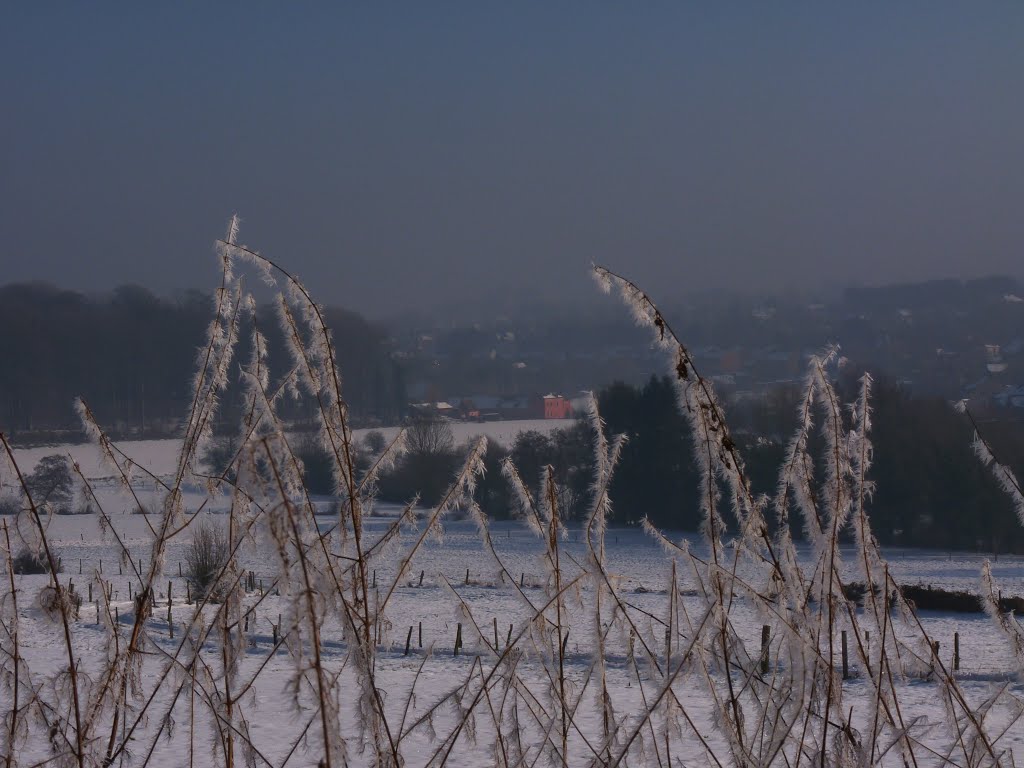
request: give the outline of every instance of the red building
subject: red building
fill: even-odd
[[[543,400],[544,404],[544,419],[567,419],[572,417],[572,408],[569,399],[561,395],[549,394],[544,396]]]

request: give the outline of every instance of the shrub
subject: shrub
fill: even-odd
[[[35,469],[26,479],[26,484],[35,504],[40,505],[48,502],[54,508],[63,511],[71,503],[73,496],[73,483],[71,469],[67,457],[56,454],[43,457],[38,463]]]
[[[12,564],[15,573],[21,575],[31,575],[46,574],[50,573],[50,565],[44,553],[40,552],[34,552],[24,547],[13,559]],[[62,571],[61,563],[58,558],[57,567],[57,573]]]
[[[11,494],[5,494],[0,497],[0,516],[13,515],[18,515],[22,505],[20,499]]]
[[[400,457],[392,471],[384,474],[380,479],[380,495],[382,499],[394,502],[402,502],[418,494],[421,502],[427,506],[432,506],[438,502],[448,487],[459,463],[459,456],[455,449],[454,437],[450,424],[442,419],[418,418],[409,423],[406,433],[406,452]]]
[[[365,448],[371,455],[376,456],[380,455],[385,449],[388,443],[383,433],[378,430],[372,430],[364,436],[363,441]]]
[[[219,602],[223,596],[224,589],[217,579],[228,559],[230,545],[225,531],[220,527],[208,521],[204,521],[194,530],[192,540],[185,550],[186,577],[191,586],[195,598],[199,600],[208,599],[213,602]]]
[[[236,468],[230,464],[235,458],[238,447],[238,439],[233,435],[221,436],[210,441],[200,459],[207,472],[212,475],[224,475],[229,482],[234,482],[236,478]]]
[[[303,478],[305,486],[309,493],[316,495],[333,495],[335,490],[334,467],[334,459],[312,435],[306,435],[298,441],[294,450],[297,457],[301,460],[303,467]]]

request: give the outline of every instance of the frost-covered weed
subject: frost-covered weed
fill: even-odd
[[[133,611],[120,614],[99,572],[92,576],[95,614],[79,617],[73,587],[57,579],[46,533],[46,513],[27,496],[3,527],[6,577],[0,596],[0,678],[5,694],[0,746],[5,766],[33,764],[22,754],[33,733],[42,734],[56,766],[149,765],[160,740],[179,739],[182,765],[278,765],[258,749],[259,685],[273,666],[288,663],[289,754],[322,766],[458,765],[468,749],[495,765],[674,765],[679,763],[742,766],[1007,765],[1013,758],[999,743],[1024,712],[1018,693],[1006,685],[972,706],[893,580],[870,528],[871,380],[865,376],[855,402],[842,404],[830,380],[834,349],[810,360],[796,433],[790,441],[772,499],[753,494],[721,402],[665,318],[638,286],[604,269],[594,270],[604,287],[617,290],[667,355],[680,410],[688,419],[699,483],[703,546],[674,542],[645,522],[645,528],[670,556],[659,612],[640,607],[609,568],[606,544],[611,484],[625,438],[607,434],[593,397],[588,408],[595,460],[582,532],[585,556],[576,558],[566,545],[566,495],[548,466],[533,492],[510,461],[502,465],[521,519],[536,538],[539,564],[528,584],[496,543],[476,496],[487,440],[473,442],[436,504],[417,525],[414,498],[383,533],[370,536],[363,520],[373,513],[377,481],[409,444],[408,435],[373,442],[371,458],[354,442],[333,343],[321,309],[296,277],[240,242],[237,217],[216,248],[222,275],[204,345],[199,352],[180,456],[172,477],[150,476],[108,438],[83,400],[75,404],[84,426],[132,509],[144,507],[132,479],[141,475],[158,489],[145,563],[132,556],[86,477],[74,466],[81,497],[92,506],[136,587]],[[527,618],[500,635],[497,622],[475,613],[460,584],[441,578],[462,629],[464,664],[445,666],[428,647],[408,669],[412,683],[404,693],[388,689],[381,670],[396,662],[389,644],[396,592],[411,587],[415,560],[453,512],[470,516],[489,559],[492,583],[474,586],[511,592]],[[52,567],[36,599],[61,637],[68,662],[50,675],[35,675],[22,650],[12,534]],[[284,370],[271,377],[267,346],[238,267],[255,268],[266,284],[282,287],[275,304],[289,352]],[[191,606],[162,606],[168,546],[193,541]],[[212,465],[206,460],[220,399],[234,386],[243,404],[237,430]],[[909,678],[933,687],[947,718],[938,737],[900,697]],[[276,409],[282,397],[302,397],[312,404],[318,426],[310,443],[297,445]],[[330,526],[319,525],[307,473],[310,450],[323,459],[323,474],[338,503]],[[856,565],[867,588],[863,611],[845,597],[838,539],[853,530]],[[996,586],[987,567],[982,573],[986,604],[1024,665],[1024,638],[1015,619],[999,612]],[[106,658],[82,675],[74,638],[87,630],[105,633]],[[258,640],[248,620],[271,592],[284,598],[270,638]],[[853,712],[839,659],[843,636],[850,638],[848,654],[868,711]],[[1021,508],[1019,484],[979,438],[979,454]],[[257,593],[241,558],[260,552],[272,581]],[[814,551],[810,567],[803,566],[788,531],[796,515]],[[752,610],[767,632],[758,639],[743,637],[736,622],[739,610]],[[1,470],[5,484],[27,487],[5,440]],[[200,510],[186,509],[183,492],[190,486],[210,491]],[[203,511],[215,500],[227,512],[214,534]],[[246,352],[236,355],[245,326],[252,328]],[[1011,713],[997,728],[989,715],[998,708]],[[203,722],[212,723],[212,743],[196,731]],[[825,451],[812,454],[816,430]],[[424,684],[440,674],[447,688]]]

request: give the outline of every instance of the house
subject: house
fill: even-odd
[[[450,403],[442,401],[432,402],[410,403],[409,408],[415,414],[421,417],[432,417],[451,418],[457,415],[456,411]]]
[[[535,398],[519,396],[513,397],[501,397],[486,395],[475,395],[470,397],[460,398],[458,407],[464,418],[474,421],[517,420],[542,418],[543,410],[539,398]]]
[[[545,419],[566,419],[572,417],[572,408],[570,400],[562,395],[554,394],[548,394],[543,397]]]

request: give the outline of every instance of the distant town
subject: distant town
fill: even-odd
[[[876,287],[851,287],[826,296],[695,296],[662,306],[665,314],[723,400],[738,406],[763,404],[801,385],[810,355],[837,344],[842,365],[867,370],[911,394],[969,401],[974,411],[1002,411],[1000,418],[1019,419],[1024,410],[1024,285],[1009,276],[971,280],[944,280]],[[617,305],[594,305],[572,312],[547,308],[460,321],[394,319],[383,325],[342,309],[324,309],[337,349],[345,395],[354,425],[368,427],[399,424],[420,413],[464,421],[573,418],[581,412],[581,391],[598,391],[617,381],[636,386],[665,370],[665,360]],[[211,308],[210,296],[195,291],[169,300],[130,284],[98,297],[36,283],[0,287],[0,321],[24,330],[0,338],[0,358],[20,362],[0,369],[0,417],[15,439],[71,438],[80,428],[71,404],[80,394],[114,435],[163,436],[176,434],[187,399],[195,348],[200,345]],[[270,369],[280,375],[291,363],[271,308],[258,311],[260,327],[268,336]],[[308,404],[282,402],[282,414],[299,427],[313,417]],[[230,432],[239,415],[229,388],[216,428]],[[115,327],[121,344],[100,344]]]
[[[765,401],[777,391],[801,386],[809,357],[831,344],[839,346],[841,364],[871,371],[912,394],[970,401],[973,409],[1003,409],[1024,414],[1024,285],[1011,277],[993,277],[975,280],[944,280],[876,287],[851,287],[827,297],[699,297],[663,309],[722,398],[737,403]],[[468,323],[411,328],[391,335],[392,355],[402,364],[414,410],[468,420],[531,418],[565,418],[579,411],[579,390],[599,389],[617,380],[638,385],[653,373],[664,372],[665,360],[631,324],[628,317],[614,309],[603,315],[594,312],[573,320],[540,314]],[[481,394],[460,395],[471,387]]]
[[[478,422],[506,420],[569,419],[584,412],[587,392],[581,392],[574,397],[570,398],[560,394],[551,393],[541,396],[504,397],[488,395],[478,395],[454,398],[446,401],[410,404],[410,409],[415,415],[449,418]]]

